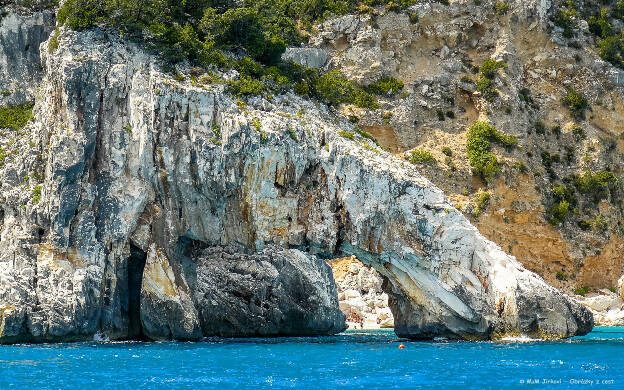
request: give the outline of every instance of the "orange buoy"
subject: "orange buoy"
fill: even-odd
[[[400,349],[405,349],[405,345],[403,344],[401,344],[397,347]]]

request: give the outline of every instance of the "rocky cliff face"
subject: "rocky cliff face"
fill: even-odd
[[[58,50],[41,50],[45,76],[34,113],[36,119],[23,131],[29,138],[5,132],[1,141],[9,156],[1,167],[0,342],[85,339],[100,331],[112,338],[136,337],[193,339],[202,335],[223,335],[332,333],[342,329],[335,298],[335,287],[318,261],[301,252],[318,256],[354,255],[383,275],[399,335],[414,338],[450,337],[483,339],[523,333],[552,339],[588,332],[592,326],[592,314],[567,298],[482,236],[442,193],[409,164],[395,158],[351,132],[353,126],[320,105],[290,95],[235,101],[221,85],[167,76],[158,70],[153,58],[135,46],[102,31],[77,33],[61,30]],[[230,276],[234,288],[215,289],[214,275]],[[293,296],[285,302],[275,302],[271,288]],[[214,248],[232,244],[243,245],[245,254]],[[322,290],[315,297],[302,296],[312,289]],[[279,250],[274,246],[295,248],[299,251]],[[235,273],[253,276],[253,283]]]
[[[47,40],[55,25],[55,15],[53,11],[28,12],[27,10],[14,7],[5,7],[0,15],[0,106],[11,104],[18,104],[34,100],[36,91],[43,76],[39,51],[40,44]]]
[[[288,56],[307,65],[339,69],[352,80],[368,85],[382,76],[393,76],[405,83],[404,93],[382,99],[380,110],[366,110],[344,105],[341,112],[359,118],[358,125],[399,156],[418,150],[430,152],[437,162],[417,164],[419,171],[447,194],[453,204],[472,220],[484,235],[518,258],[528,268],[540,274],[551,284],[570,293],[580,287],[613,288],[624,271],[622,228],[622,168],[624,150],[622,120],[624,109],[623,71],[600,58],[596,38],[590,31],[586,20],[606,2],[575,1],[576,15],[570,22],[575,32],[571,39],[553,22],[566,1],[483,1],[478,3],[460,0],[447,2],[419,1],[404,14],[378,10],[371,16],[350,15],[324,22],[310,39],[310,48],[289,51]],[[519,146],[510,150],[494,146],[494,151],[502,165],[502,174],[487,183],[473,176],[466,152],[467,129],[477,119],[488,120],[501,130],[518,138]],[[592,194],[574,191],[568,213],[560,220],[553,219],[550,210],[557,202],[552,186],[570,187],[573,176],[588,172],[611,171],[618,179],[597,201]],[[507,63],[492,80],[495,96],[478,91],[478,67],[489,58]],[[580,119],[561,102],[570,88],[586,97],[590,108]],[[479,205],[481,194],[489,194],[489,204]],[[623,23],[615,19],[613,26],[619,29]]]

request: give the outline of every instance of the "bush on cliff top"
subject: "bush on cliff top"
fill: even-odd
[[[58,22],[74,29],[85,29],[100,25],[117,28],[122,32],[140,37],[170,60],[175,61],[186,59],[203,62],[211,58],[213,50],[240,50],[254,59],[265,64],[276,64],[287,45],[296,45],[303,41],[303,29],[332,15],[341,15],[358,10],[360,2],[356,0],[188,0],[183,1],[171,0],[67,0],[58,12]],[[390,5],[401,10],[413,4],[414,0],[389,1],[364,1],[369,5]]]
[[[298,94],[315,97],[331,105],[347,103],[373,109],[379,107],[374,94],[393,95],[403,87],[399,81],[389,78],[381,79],[368,90],[354,85],[342,75],[336,72],[326,75],[319,75],[317,71],[281,61],[281,57],[288,45],[297,45],[303,42],[306,31],[314,23],[333,15],[340,15],[359,10],[360,1],[354,0],[187,0],[183,1],[165,0],[67,0],[58,12],[58,23],[76,30],[86,29],[98,26],[117,28],[123,34],[143,42],[150,49],[159,53],[169,65],[185,60],[200,66],[212,65],[225,69],[237,69],[241,76],[240,80],[228,83],[231,91],[238,95],[253,95],[271,91],[277,93],[292,89]],[[392,10],[400,10],[414,4],[414,0],[364,0],[366,6],[385,5]],[[235,60],[231,54],[243,59]]]
[[[7,4],[15,4],[19,6],[23,7],[31,11],[37,11],[47,9],[53,9],[57,7],[60,1],[56,0],[14,0],[2,1],[0,0],[0,6]]]

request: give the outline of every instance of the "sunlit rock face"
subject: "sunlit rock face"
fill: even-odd
[[[47,40],[55,26],[55,14],[51,11],[44,11],[28,13],[23,9],[5,7],[0,18],[0,106],[8,104],[20,104],[33,100],[44,74],[41,64],[39,50],[41,43]]]
[[[383,278],[375,269],[365,265],[353,257],[346,257],[330,261],[337,287],[340,304],[340,308],[347,318],[347,324],[350,329],[369,329],[394,328],[394,318],[388,304],[388,295],[383,290]]]
[[[591,313],[550,286],[480,234],[439,190],[407,163],[388,154],[355,133],[351,124],[325,107],[290,94],[267,99],[253,98],[244,103],[228,95],[223,84],[205,85],[188,79],[177,81],[159,71],[154,58],[133,45],[99,31],[77,33],[61,31],[58,50],[41,52],[45,71],[42,96],[35,105],[35,121],[25,128],[32,138],[13,141],[8,151],[18,151],[0,167],[1,190],[0,299],[0,342],[87,339],[99,331],[112,339],[133,337],[194,339],[208,335],[243,336],[275,328],[274,334],[330,334],[342,330],[335,285],[327,280],[326,265],[316,258],[353,255],[383,275],[398,335],[417,339],[438,337],[486,339],[519,333],[554,339],[589,332],[593,322]],[[235,291],[210,291],[206,285],[217,272],[229,273],[242,290],[252,282],[236,280],[241,272],[283,292],[290,307],[311,299],[316,303],[297,317],[280,305],[272,306],[268,291],[249,291],[249,297],[235,298]],[[231,333],[206,325],[216,318],[223,322],[240,321]],[[241,247],[240,254],[213,255],[231,243]],[[41,198],[33,199],[34,189],[40,188]],[[280,317],[289,323],[273,326]],[[271,306],[284,315],[271,313]],[[263,319],[254,323],[259,312]]]

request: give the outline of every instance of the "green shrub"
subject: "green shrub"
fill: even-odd
[[[567,38],[573,38],[575,35],[575,20],[578,16],[577,3],[573,0],[567,0],[566,6],[560,8],[556,12],[554,16],[553,21],[555,25],[563,29],[563,36]]]
[[[296,142],[300,141],[299,140],[299,139],[296,132],[293,128],[289,127],[287,129],[288,135],[289,133],[290,138]]]
[[[354,140],[355,134],[354,132],[344,131],[346,130],[340,130],[338,133],[341,137],[346,138],[350,140]]]
[[[586,231],[590,229],[591,227],[591,220],[587,219],[583,219],[578,222],[578,226],[583,230]]]
[[[41,195],[42,187],[41,185],[37,185],[31,191],[33,196],[32,200],[33,204],[38,204],[41,199]]]
[[[611,63],[616,66],[624,67],[624,41],[621,35],[614,35],[612,36],[606,37],[598,40],[598,46],[599,54],[602,59]]]
[[[316,92],[320,99],[322,101],[330,105],[336,106],[343,103],[352,103],[355,92],[355,89],[352,83],[338,70],[333,70],[319,77],[316,82],[315,87]]]
[[[490,98],[494,95],[494,91],[492,86],[493,80],[496,74],[499,69],[503,69],[507,67],[506,63],[501,61],[497,61],[493,59],[487,59],[481,66],[479,70],[479,79],[477,83],[477,89],[480,93],[486,97]]]
[[[509,9],[509,5],[505,2],[500,0],[495,3],[494,8],[497,14],[500,15],[504,15]]]
[[[332,70],[316,79],[314,86],[315,94],[320,100],[329,105],[336,106],[343,104],[354,104],[360,107],[372,109],[379,108],[379,104],[373,96],[365,90],[358,88],[350,81],[338,70]]]
[[[451,157],[453,154],[452,149],[450,147],[446,146],[445,145],[442,149],[442,153],[446,155],[447,156]]]
[[[238,80],[232,80],[228,81],[228,89],[234,94],[238,96],[260,95],[264,92],[264,87],[261,82],[243,74]]]
[[[380,146],[378,141],[377,140],[377,139],[367,132],[359,128],[357,128],[355,129],[358,134],[364,138],[369,140],[373,142],[375,145]]]
[[[559,280],[564,281],[568,279],[568,275],[565,273],[561,271],[558,271],[556,274],[556,279]]]
[[[58,48],[59,47],[59,43],[58,38],[60,34],[60,32],[59,28],[56,28],[55,30],[50,36],[48,43],[48,52],[51,53],[55,52]]]
[[[624,0],[619,0],[615,5],[612,10],[612,13],[613,17],[618,18],[616,19],[624,20]]]
[[[33,117],[32,113],[33,103],[27,103],[25,104],[0,107],[0,128],[7,128],[15,130],[19,130],[23,128]]]
[[[494,141],[506,147],[512,147],[517,144],[517,140],[514,136],[506,135],[500,132],[493,126],[487,122],[477,121],[468,129],[467,150],[467,155],[472,168],[473,174],[478,175],[486,181],[492,179],[501,170],[496,157],[491,151],[491,142]]]
[[[591,222],[591,227],[594,233],[598,234],[602,234],[608,231],[608,220],[604,217],[600,215],[599,215],[592,219]]]
[[[394,96],[402,91],[404,87],[404,83],[392,77],[383,77],[374,83],[364,88],[366,91],[373,94],[389,96]]]
[[[518,161],[512,164],[512,168],[516,169],[522,173],[527,173],[528,171],[528,169],[526,165],[523,161]]]
[[[497,61],[493,59],[487,59],[481,66],[479,72],[481,76],[489,79],[493,79],[495,77],[496,73],[499,69],[503,69],[507,67],[506,63],[502,61]]]
[[[566,95],[562,100],[564,104],[571,112],[575,117],[584,117],[584,112],[589,106],[587,99],[582,93],[577,92],[573,89],[569,89]]]
[[[554,227],[564,222],[572,207],[576,206],[577,202],[575,195],[574,188],[570,186],[558,185],[552,185],[552,196],[554,200],[554,204],[547,210],[547,219]]]
[[[582,175],[577,175],[574,179],[574,184],[581,193],[593,195],[595,200],[599,200],[607,196],[608,196],[610,190],[609,186],[617,180],[613,173],[606,171],[593,172],[588,170]]]
[[[589,291],[589,287],[585,286],[583,286],[583,287],[575,289],[574,292],[574,294],[582,296],[585,296]]]
[[[475,209],[473,213],[474,216],[478,216],[487,209],[491,199],[491,194],[487,192],[483,192],[478,195],[477,196],[475,201],[476,205]]]
[[[271,29],[271,20],[263,17],[258,9],[252,8],[233,8],[221,13],[212,8],[208,8],[201,19],[200,29],[206,36],[211,38],[220,47],[226,49],[243,48],[250,57],[267,64],[276,64],[280,59],[281,55],[286,49],[287,43],[284,36]],[[281,26],[291,30],[294,26]]]
[[[545,134],[546,127],[542,121],[539,121],[535,123],[535,128],[536,134],[540,134],[541,135]]]
[[[545,151],[544,150],[541,154],[542,163],[546,168],[550,168],[554,163],[560,163],[561,159],[559,154],[552,154],[552,156],[549,152]]]
[[[584,130],[581,126],[575,124],[570,129],[575,138],[579,141],[586,138],[586,134]]]
[[[598,14],[591,16],[588,20],[589,30],[596,35],[601,38],[606,38],[614,35],[614,29],[608,19],[608,8],[602,8]]]
[[[549,207],[548,213],[550,216],[549,222],[554,226],[556,226],[561,223],[564,222],[570,210],[570,204],[565,200],[563,200],[555,204],[550,208]]]
[[[380,107],[380,105],[375,97],[369,93],[361,89],[355,89],[354,92],[352,102],[354,104],[361,108],[376,109]]]
[[[429,152],[425,150],[419,149],[414,149],[410,154],[408,160],[413,164],[435,164],[436,160],[434,156]]]

